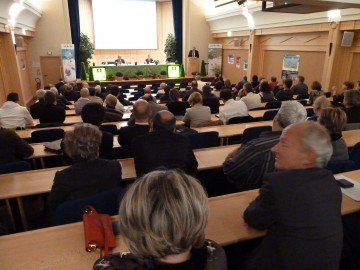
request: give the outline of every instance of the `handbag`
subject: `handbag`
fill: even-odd
[[[116,242],[112,227],[112,221],[110,215],[106,214],[100,214],[91,206],[87,206],[85,212],[83,216],[84,232],[85,236],[85,250],[88,252],[94,252],[98,248],[100,248],[100,257],[103,256],[102,252],[104,249],[104,255],[107,255],[110,249],[114,248],[116,246]]]

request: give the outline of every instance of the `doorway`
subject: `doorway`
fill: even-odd
[[[41,70],[43,81],[44,86],[46,86],[50,84],[55,85],[59,80],[59,78],[63,78],[62,67],[62,61],[60,56],[40,56],[40,62]]]

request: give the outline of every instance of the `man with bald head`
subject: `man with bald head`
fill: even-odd
[[[91,100],[89,98],[89,92],[88,88],[82,88],[80,91],[80,97],[74,104],[75,112],[77,115],[81,115],[82,108],[87,104],[91,102]]]
[[[133,126],[125,126],[120,128],[119,131],[118,141],[121,146],[123,150],[131,150],[131,144],[132,140],[138,136],[142,135],[149,132],[149,121],[151,114],[151,109],[149,104],[146,100],[140,99],[135,102],[133,107],[133,111],[132,111],[135,123]]]
[[[182,135],[176,134],[176,118],[170,111],[159,111],[150,121],[150,132],[135,138],[132,142],[132,149],[134,157],[136,173],[139,176],[159,168],[173,169],[174,168],[180,169],[188,173],[196,174],[198,164],[187,137]]]
[[[265,175],[257,198],[248,206],[243,215],[246,223],[253,228],[260,230],[268,230],[254,258],[254,269],[289,269],[293,270],[312,269],[329,269],[334,270],[339,269],[343,238],[341,214],[341,204],[342,196],[340,188],[330,170],[324,169],[332,154],[332,146],[330,137],[325,128],[312,121],[308,121],[290,125],[283,131],[279,142],[271,149],[275,156],[275,166],[278,171]]]

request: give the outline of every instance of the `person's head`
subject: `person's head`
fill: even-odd
[[[271,88],[269,83],[266,81],[264,81],[260,83],[260,87],[259,88],[261,92],[267,93],[271,92]]]
[[[211,93],[211,87],[210,86],[205,84],[202,89],[203,94],[206,95],[210,95]]]
[[[151,90],[150,86],[146,86],[144,89],[143,93],[146,94],[151,94]]]
[[[350,81],[345,81],[342,86],[342,90],[344,91],[346,90],[350,90],[354,89],[354,83]]]
[[[104,119],[105,115],[105,109],[102,105],[97,102],[92,102],[88,103],[82,108],[81,117],[84,123],[88,123],[96,126],[100,126],[102,123]]]
[[[44,100],[46,104],[56,104],[56,98],[55,94],[51,91],[46,91],[45,95],[44,96]]]
[[[307,114],[305,107],[299,102],[297,101],[288,101],[286,102],[282,102],[282,105],[274,119],[273,124],[273,130],[276,131],[282,130],[292,124],[301,122],[306,120]]]
[[[252,77],[252,81],[255,82],[259,81],[258,80],[258,76],[257,75],[253,75]]]
[[[196,48],[197,47],[193,46],[192,50],[196,50]]]
[[[247,94],[253,91],[253,89],[251,83],[245,83],[243,86],[243,88],[246,94]]]
[[[304,76],[299,75],[297,78],[298,82],[303,83],[304,83],[305,79]]]
[[[60,95],[59,94],[58,91],[56,87],[51,87],[49,91],[50,91],[56,96]]]
[[[88,88],[82,88],[80,91],[80,96],[83,98],[88,98],[89,96],[89,92]]]
[[[358,90],[346,90],[344,93],[344,97],[343,104],[346,105],[344,106],[349,108],[354,107],[359,107],[360,105],[360,94]]]
[[[40,89],[36,91],[35,95],[37,100],[44,99],[44,96],[46,92],[44,89]]]
[[[155,114],[150,123],[150,127],[151,131],[162,131],[160,130],[175,132],[176,126],[176,119],[174,115],[170,112],[166,110],[162,110]]]
[[[201,80],[201,76],[200,75],[196,75],[195,78],[196,81],[200,81]]]
[[[164,89],[165,94],[166,93],[169,93],[171,89],[171,88],[168,84]]]
[[[118,96],[120,91],[118,86],[116,85],[112,85],[110,89],[110,94],[111,94],[116,97]]]
[[[88,91],[89,89],[89,95],[91,96],[95,96],[96,95],[96,91],[94,87],[89,87]]]
[[[229,89],[222,89],[220,92],[220,97],[219,95],[220,99],[221,99],[225,102],[233,98],[232,95],[232,91]]]
[[[17,103],[19,102],[19,97],[18,93],[12,92],[8,94],[7,97],[7,101],[11,101]]]
[[[133,110],[132,112],[135,118],[135,122],[140,122],[138,121],[144,122],[148,122],[149,119],[151,114],[151,109],[149,104],[146,100],[140,99],[134,103]]]
[[[117,99],[116,96],[112,95],[113,94],[108,94],[105,99],[105,103],[106,105],[111,107],[115,107],[117,103]]]
[[[201,105],[203,101],[202,95],[198,92],[193,92],[189,97],[188,101],[189,103],[192,107],[198,104],[200,104]]]
[[[99,147],[101,143],[102,134],[98,127],[86,123],[75,125],[74,130],[67,131],[64,137],[63,143],[65,152],[74,162],[87,161],[97,159],[99,155]]]
[[[179,170],[166,170],[162,171],[154,171],[145,175],[133,183],[127,191],[122,200],[119,211],[120,222],[119,227],[127,246],[132,253],[142,258],[151,258],[159,260],[169,255],[181,254],[187,251],[192,247],[201,247],[204,242],[205,236],[204,232],[207,224],[208,216],[208,199],[203,187],[196,179]]]
[[[149,53],[147,56],[148,59],[151,59],[151,55]]]
[[[147,101],[148,102],[155,102],[156,101],[154,97],[150,94],[145,94],[140,98]]]
[[[82,88],[89,88],[89,84],[85,81],[83,81],[82,84]]]
[[[66,84],[65,87],[65,92],[69,93],[73,91],[73,86],[70,84]]]
[[[276,82],[277,80],[278,79],[274,76],[271,77],[271,82]]]
[[[101,94],[101,86],[100,85],[96,85],[94,89],[95,89],[95,93],[97,94]]]
[[[279,170],[286,170],[305,169],[315,167],[325,167],[332,154],[332,146],[329,134],[324,127],[313,121],[307,121],[305,122],[297,123],[285,128],[281,135],[279,143],[272,148],[272,151],[275,155],[275,167]]]
[[[314,113],[317,117],[318,116],[320,111],[325,108],[330,107],[331,107],[331,105],[330,101],[327,100],[326,96],[320,96],[316,98],[312,106],[314,111]]]
[[[169,93],[169,95],[170,101],[175,102],[177,102],[179,100],[180,96],[180,94],[178,90],[174,88],[175,89],[171,89]]]
[[[220,91],[223,86],[223,83],[220,81],[219,81],[215,83],[215,87],[216,91]]]
[[[160,87],[158,88],[163,89],[168,85],[165,83],[165,82],[161,82],[163,83],[160,83]]]
[[[311,89],[319,91],[321,91],[322,87],[321,83],[317,81],[313,81],[311,85]]]
[[[191,82],[191,87],[192,89],[196,88],[197,90],[198,84],[196,80],[195,80]]]
[[[94,86],[101,85],[100,81],[99,80],[95,80],[94,82]]]
[[[232,87],[232,85],[230,79],[226,79],[224,82],[224,87],[227,88],[231,89]]]
[[[285,87],[288,89],[290,89],[293,83],[294,82],[290,79],[285,79],[284,82]]]
[[[347,122],[347,117],[345,112],[341,109],[337,107],[334,108],[330,107],[329,108],[325,108],[320,111],[318,117],[318,122],[327,129],[330,135],[333,134],[341,134]]]

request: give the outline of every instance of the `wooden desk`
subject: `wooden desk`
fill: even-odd
[[[11,209],[9,206],[9,199],[16,198],[18,203],[22,220],[25,230],[27,229],[27,224],[25,212],[23,211],[22,197],[50,192],[53,182],[54,177],[56,172],[68,167],[63,167],[44,169],[14,173],[0,175],[0,200],[5,199],[8,205],[9,214],[12,216]],[[222,167],[222,164],[228,154],[240,145],[231,145],[224,147],[218,147],[196,150],[194,152],[199,164],[198,170],[204,170]],[[122,180],[130,180],[136,178],[135,166],[133,158],[119,160],[122,167]]]
[[[72,116],[76,115],[76,114],[74,109],[72,109],[64,111],[66,112],[66,116]]]
[[[278,109],[265,109],[263,110],[258,110],[252,111],[248,111],[248,114],[255,119],[263,118],[264,113],[267,111],[280,110]],[[305,106],[305,109],[312,108],[311,106]]]
[[[59,226],[0,237],[0,259],[2,268],[7,269],[48,270],[46,269],[78,269],[80,264],[80,269],[91,269],[94,262],[99,256],[99,252],[89,253],[85,252],[84,247],[84,239],[83,224],[81,222]],[[215,197],[209,199],[209,219],[205,234],[206,238],[214,240],[223,246],[256,238],[264,235],[265,231],[258,231],[247,226],[242,218],[242,214],[248,205],[258,195],[258,190],[250,190],[252,191],[241,192],[223,196]],[[360,202],[356,202],[343,194],[342,207],[341,211],[343,215],[359,211],[360,209]],[[121,236],[117,236],[117,246],[113,252],[124,251],[128,251]],[[343,174],[353,179],[360,180],[360,170]]]
[[[360,142],[360,129],[354,129],[356,130],[352,130],[344,131],[342,132],[343,136],[342,138],[344,139],[348,148],[353,147],[356,143]]]

